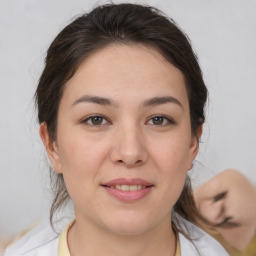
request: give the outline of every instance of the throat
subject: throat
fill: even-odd
[[[162,234],[148,231],[142,234],[134,235],[123,235],[112,233],[106,230],[101,233],[95,232],[87,232],[80,228],[75,221],[70,225],[68,230],[67,237],[67,243],[70,256],[97,255],[102,255],[109,256],[113,255],[128,256],[153,256],[157,255],[166,256],[176,256],[177,237],[171,228],[166,232],[162,232]]]

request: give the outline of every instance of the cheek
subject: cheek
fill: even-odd
[[[73,135],[65,136],[60,140],[59,145],[59,151],[60,161],[62,168],[63,173],[68,171],[77,172],[81,171],[83,172],[87,172],[87,170],[93,171],[98,164],[99,166],[105,158],[107,154],[107,145],[105,145],[103,140],[98,140],[90,136],[85,136],[84,134],[74,133],[73,131]]]
[[[59,150],[59,155],[61,170],[62,171],[67,189],[70,195],[73,200],[79,196],[81,196],[79,191],[87,191],[87,195],[93,194],[93,192],[97,186],[99,182],[99,174],[101,167],[107,156],[107,149],[103,142],[97,141],[91,138],[86,138],[85,136],[78,133],[73,133],[73,135],[66,136],[60,137],[58,144]]]
[[[188,140],[183,140],[174,138],[167,141],[160,143],[156,147],[152,148],[153,153],[151,154],[158,173],[158,183],[160,184],[162,192],[165,197],[163,201],[164,202],[170,201],[170,205],[174,205],[178,199],[183,189],[185,181],[187,174],[189,163],[189,145]]]
[[[151,156],[153,160],[157,166],[158,170],[171,176],[174,175],[182,175],[182,172],[186,174],[190,160],[190,143],[188,139],[175,136],[171,137],[171,136],[158,141],[157,145],[151,148]]]

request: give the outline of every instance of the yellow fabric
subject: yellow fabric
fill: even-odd
[[[67,225],[61,234],[59,241],[58,256],[70,256],[70,254],[68,246],[67,237],[68,231],[70,228],[74,223],[74,221],[73,221],[68,225]],[[177,240],[176,255],[174,256],[181,256],[180,249],[180,244],[178,238]]]
[[[67,236],[69,228],[73,225],[74,221],[72,222],[68,225],[65,228],[61,234],[59,241],[58,256],[70,256],[70,254],[67,241]]]
[[[252,241],[245,250],[241,251],[239,251],[230,246],[222,237],[220,234],[209,234],[211,235],[223,246],[230,255],[231,256],[256,256],[256,234],[254,237]]]
[[[256,233],[252,241],[248,247],[243,251],[244,254],[242,255],[246,256],[244,255],[249,256],[255,256],[256,254]],[[236,256],[238,255],[233,255]]]
[[[225,241],[225,240],[221,235],[220,233],[213,229],[204,225],[200,226],[210,235],[218,241],[225,249],[229,254],[231,256],[256,256],[256,233],[255,235],[251,242],[243,251],[239,251],[235,249]]]
[[[176,251],[176,255],[174,256],[181,256],[180,247],[180,243],[177,235],[177,240]]]

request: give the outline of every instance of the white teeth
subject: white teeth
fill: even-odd
[[[119,190],[121,190],[121,185],[116,185],[115,188]]]
[[[129,185],[121,185],[121,190],[124,191],[129,191]]]
[[[131,191],[137,191],[137,185],[131,185],[129,189]]]
[[[117,185],[115,186],[110,186],[110,188],[114,188],[118,190],[125,191],[135,191],[140,190],[145,188],[147,186],[137,185]]]

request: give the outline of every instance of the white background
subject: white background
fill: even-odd
[[[0,0],[0,118],[0,233],[7,235],[15,234],[29,225],[48,216],[50,196],[47,163],[42,145],[38,135],[38,127],[36,123],[36,114],[33,104],[33,96],[42,67],[45,54],[50,43],[61,29],[68,24],[73,16],[89,11],[97,1],[81,0]],[[200,61],[208,87],[210,95],[207,111],[207,120],[198,159],[200,163],[200,172],[208,171],[217,173],[228,167],[235,167],[245,174],[252,182],[256,182],[256,14],[256,0],[250,0],[193,0],[153,0],[144,2],[159,8],[172,17],[189,36]]]

